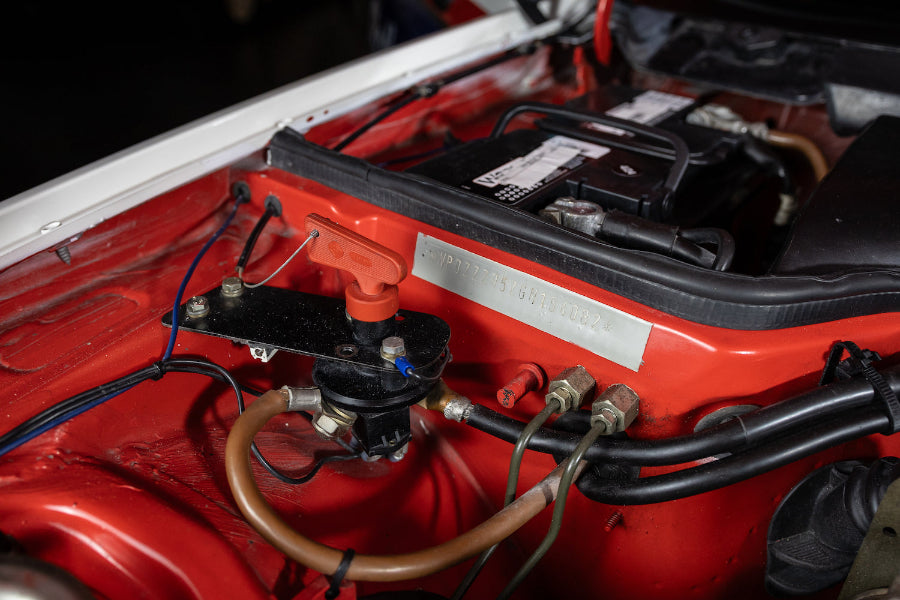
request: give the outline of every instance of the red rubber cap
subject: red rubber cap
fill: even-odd
[[[362,321],[380,321],[391,317],[400,308],[396,284],[403,280],[407,274],[407,266],[401,255],[320,215],[310,213],[305,220],[305,229],[308,234],[315,230],[319,234],[308,243],[308,255],[313,262],[346,271],[352,274],[356,281],[346,288],[347,311],[352,318]]]
[[[543,371],[538,365],[531,363],[527,363],[519,365],[517,374],[502,388],[497,393],[498,402],[503,406],[507,408],[512,408],[523,396],[529,392],[542,388],[546,381],[546,377]]]

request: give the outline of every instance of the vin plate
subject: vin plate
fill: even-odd
[[[413,275],[484,306],[578,346],[635,371],[639,369],[652,326],[651,323],[551,283],[420,233],[417,239]]]

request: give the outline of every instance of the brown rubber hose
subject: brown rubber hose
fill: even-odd
[[[820,149],[807,137],[800,135],[777,130],[769,130],[766,138],[767,142],[775,146],[796,150],[801,152],[805,155],[811,166],[817,181],[821,181],[829,171],[829,168],[826,160]]]
[[[283,391],[269,391],[256,400],[236,421],[227,439],[225,463],[229,485],[239,508],[247,520],[268,542],[294,560],[320,573],[333,574],[343,559],[343,552],[309,539],[293,529],[279,517],[259,492],[251,473],[250,446],[254,437],[272,417],[288,410],[288,398]],[[509,536],[555,500],[563,468],[559,466],[540,482],[508,506],[471,530],[447,542],[416,552],[394,555],[355,555],[345,576],[350,580],[387,582],[420,578],[447,568],[479,553]]]

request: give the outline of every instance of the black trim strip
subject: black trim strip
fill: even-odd
[[[753,277],[700,269],[674,260],[644,252],[619,249],[582,234],[543,221],[530,214],[503,206],[423,177],[387,171],[356,157],[343,155],[308,142],[298,133],[286,128],[274,136],[268,152],[268,162],[272,166],[315,181],[375,205],[484,244],[523,257],[668,314],[702,324],[738,330],[770,330],[827,322],[856,316],[900,311],[900,271],[841,272],[826,276],[773,276]]]

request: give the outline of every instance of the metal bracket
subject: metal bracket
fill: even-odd
[[[266,363],[279,351],[275,348],[264,346],[251,346],[249,348],[251,357],[264,363]]]
[[[347,316],[345,302],[341,299],[264,286],[245,289],[239,297],[227,297],[219,286],[202,294],[208,301],[209,311],[203,316],[189,317],[183,304],[178,310],[179,329],[228,339],[248,345],[253,358],[266,362],[279,350],[372,368],[381,371],[396,372],[396,367],[380,355],[381,344],[361,344],[354,341],[353,329]],[[416,368],[436,363],[451,338],[449,326],[437,316],[400,309],[397,314],[393,335],[402,337],[408,350],[407,357]],[[172,314],[168,313],[161,319],[164,325],[171,326]]]

